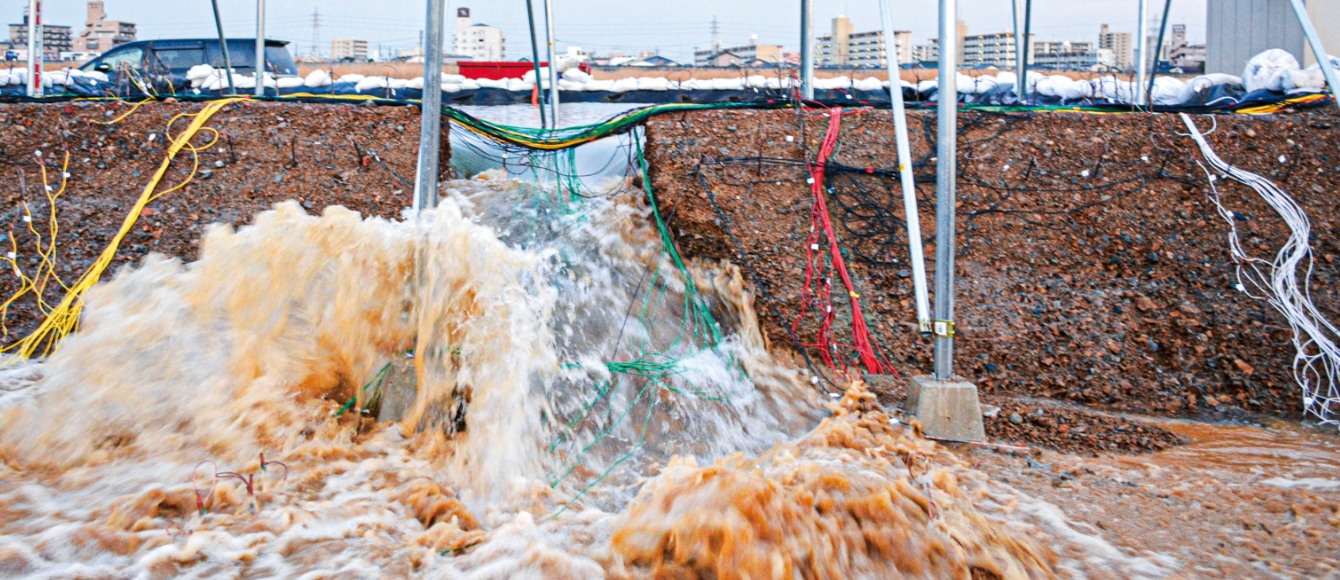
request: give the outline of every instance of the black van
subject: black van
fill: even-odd
[[[128,68],[157,81],[170,80],[177,90],[185,87],[184,75],[193,66],[208,64],[217,68],[225,68],[219,40],[215,39],[176,39],[137,41],[120,45],[81,66],[80,70],[101,72],[112,74]],[[265,40],[266,70],[277,77],[298,75],[297,67],[287,48],[288,41]],[[239,74],[253,74],[255,62],[255,38],[249,39],[227,39],[231,67]]]

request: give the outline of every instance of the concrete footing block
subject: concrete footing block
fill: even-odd
[[[914,376],[909,387],[905,408],[906,415],[916,417],[921,424],[924,433],[930,436],[963,441],[984,441],[985,437],[982,414],[976,385],[965,381],[939,381],[930,376]]]

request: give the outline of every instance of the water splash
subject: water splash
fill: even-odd
[[[941,492],[906,491],[905,455],[871,451],[932,446],[905,433],[871,427],[888,421],[863,403],[823,410],[804,387],[803,374],[769,356],[738,270],[727,264],[691,264],[690,274],[727,338],[712,346],[685,339],[685,282],[668,266],[641,196],[612,194],[569,208],[517,183],[486,178],[447,184],[441,208],[417,220],[366,219],[338,207],[310,217],[296,203],[281,204],[238,231],[216,226],[203,239],[200,261],[188,264],[153,256],[88,293],[83,327],[48,361],[4,373],[0,416],[0,570],[7,575],[272,575],[327,574],[499,578],[529,573],[552,577],[640,576],[668,565],[651,563],[640,549],[678,516],[745,499],[737,485],[704,489],[695,468],[741,452],[720,466],[752,490],[786,487],[792,512],[771,543],[749,548],[771,566],[780,546],[795,540],[840,547],[852,520],[810,520],[803,507],[814,482],[847,482],[851,506],[898,491],[900,508],[871,515],[891,537],[926,537],[927,550],[952,552],[953,569],[1046,575],[1046,560],[973,512],[968,497],[926,472]],[[335,412],[389,365],[403,367],[381,389],[406,399],[395,421],[376,421],[378,402],[362,396],[344,416]],[[939,568],[917,550],[830,564],[850,573]],[[930,532],[914,492],[937,497],[950,531]],[[620,371],[653,349],[670,365],[657,376]],[[697,558],[733,558],[700,529],[682,540],[706,542]],[[833,433],[858,424],[870,434],[860,446],[834,443]],[[847,417],[827,421],[802,442],[789,443],[831,411]],[[215,480],[201,460],[245,477]],[[288,468],[262,470],[261,452]],[[969,548],[952,548],[943,534],[973,542]],[[677,509],[662,514],[663,497],[679,497]]]

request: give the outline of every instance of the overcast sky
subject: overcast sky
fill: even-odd
[[[799,0],[553,0],[557,46],[575,45],[599,53],[659,48],[662,54],[677,61],[691,60],[692,49],[711,45],[711,19],[718,18],[721,40],[728,45],[744,44],[751,33],[758,34],[761,43],[783,45],[786,50],[798,50]],[[311,51],[313,10],[320,8],[319,52],[328,54],[331,38],[367,39],[374,53],[379,45],[400,49],[417,45],[425,10],[424,0],[268,0],[267,36],[296,42],[295,53]],[[1114,31],[1134,32],[1138,23],[1137,0],[1033,0],[1034,35],[1041,40],[1095,40],[1101,24],[1108,23]],[[210,36],[215,34],[208,0],[106,0],[107,18],[136,22],[141,39]],[[447,39],[450,43],[456,7],[470,6],[474,22],[502,27],[507,39],[509,60],[528,56],[530,49],[524,0],[448,0]],[[834,16],[847,15],[857,31],[874,30],[879,27],[879,9],[876,1],[813,0],[816,35],[827,31]],[[957,7],[971,34],[1005,31],[1011,26],[1010,0],[960,0]],[[911,30],[916,44],[936,35],[938,3],[928,0],[894,0],[896,28]],[[219,0],[227,35],[254,37],[255,1]],[[1170,24],[1186,23],[1191,42],[1204,42],[1205,0],[1174,1]],[[47,1],[44,5],[45,22],[82,28],[86,13],[85,2],[74,0]],[[27,0],[0,0],[7,22],[20,22]],[[1149,1],[1152,30],[1164,3]],[[542,0],[536,0],[537,20],[542,18]]]

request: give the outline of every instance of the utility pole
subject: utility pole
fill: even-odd
[[[937,166],[936,278],[934,336],[934,356],[935,380],[942,381],[953,381],[954,291],[955,228],[957,104],[956,76],[957,42],[956,0],[940,0],[937,111],[938,137]]]
[[[1147,0],[1139,0],[1138,6],[1139,16],[1139,22],[1137,30],[1138,61],[1137,65],[1136,102],[1138,106],[1146,106],[1144,87],[1146,83],[1148,52],[1147,25],[1148,13]]]
[[[1016,67],[1016,77],[1015,90],[1018,100],[1022,102],[1024,93],[1025,71],[1024,52],[1027,39],[1021,36],[1023,30],[1020,24],[1019,3],[1020,0],[1011,0],[1012,16],[1015,45]]]
[[[266,60],[265,49],[265,0],[257,0],[257,28],[255,44],[255,65],[256,85],[254,95],[263,97],[265,93],[264,80],[265,64]]]
[[[1305,36],[1324,76],[1332,94],[1332,100],[1340,108],[1340,77],[1337,73],[1305,7],[1301,0],[1291,0],[1291,4],[1303,30]]]
[[[893,11],[890,0],[880,0],[880,9],[885,45],[886,62],[890,84],[890,94],[895,126],[897,153],[909,245],[909,257],[912,267],[918,326],[920,333],[928,334],[932,331],[925,268],[915,186],[900,75],[899,48],[896,39],[893,21]]]
[[[41,81],[43,54],[43,34],[40,15],[41,3],[37,0],[29,0],[28,31],[28,96],[33,97],[43,97],[43,89]]]
[[[319,7],[315,7],[313,15],[312,24],[311,53],[314,58],[317,56],[319,43],[319,30],[320,26]]]
[[[961,441],[984,441],[985,435],[977,389],[973,383],[955,379],[953,372],[954,302],[954,262],[957,94],[956,90],[957,26],[955,0],[939,0],[939,71],[937,101],[938,140],[936,166],[937,182],[936,259],[934,341],[934,376],[915,376],[909,386],[905,410],[919,420],[926,435]]]
[[[211,0],[218,38],[220,43],[229,93],[233,95],[237,94],[233,79],[231,61],[227,43],[221,23],[221,18],[219,13],[217,0]]]
[[[803,99],[814,99],[813,81],[814,73],[812,21],[813,11],[813,0],[801,0],[800,79]]]
[[[421,103],[421,132],[413,209],[417,214],[436,207],[441,135],[441,88],[444,0],[427,0],[426,22],[427,38],[424,54],[424,85]]]
[[[545,20],[547,32],[547,42],[549,69],[550,91],[550,114],[551,128],[555,129],[559,128],[559,94],[557,64],[555,59],[554,34],[554,26],[552,10],[552,0],[545,0]]]
[[[543,84],[541,80],[542,70],[539,52],[532,0],[526,0],[532,52],[532,57],[535,73],[536,94],[543,100],[544,91],[542,90]],[[548,123],[545,108],[545,103],[541,102],[539,108],[541,128],[548,128]],[[555,64],[551,60],[550,67]]]

